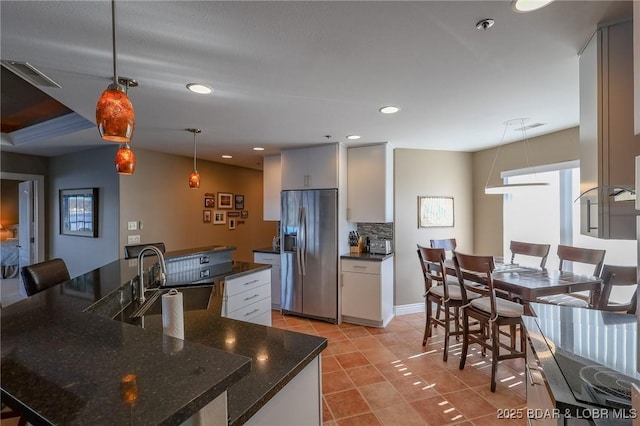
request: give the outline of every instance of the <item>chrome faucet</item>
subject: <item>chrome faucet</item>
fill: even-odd
[[[143,274],[144,274],[143,267],[143,261],[144,253],[149,250],[154,252],[157,256],[159,260],[160,268],[160,286],[164,285],[166,282],[166,266],[164,257],[160,249],[154,246],[150,245],[144,247],[140,252],[138,256],[138,274],[139,280],[138,295],[138,299],[137,297],[139,303],[144,303],[146,299],[145,296],[145,290]]]

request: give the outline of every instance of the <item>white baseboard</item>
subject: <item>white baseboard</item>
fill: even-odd
[[[418,303],[403,305],[394,306],[394,312],[396,316],[416,313],[420,313],[425,312],[425,306],[424,302],[422,303]]]

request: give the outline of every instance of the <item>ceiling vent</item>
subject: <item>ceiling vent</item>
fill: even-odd
[[[27,62],[23,62],[7,60],[0,61],[3,66],[17,75],[36,86],[41,86],[58,88],[62,87],[60,85]]]

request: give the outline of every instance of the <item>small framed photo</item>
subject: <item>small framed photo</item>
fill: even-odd
[[[213,224],[225,224],[226,222],[226,211],[216,210],[213,213]]]
[[[229,209],[233,208],[233,194],[229,193],[218,193],[218,208],[223,209]]]
[[[244,208],[244,195],[236,194],[234,199],[235,203],[235,210],[243,210]]]
[[[232,230],[236,228],[236,220],[235,218],[231,218],[230,220],[229,218],[228,228]]]
[[[204,207],[207,208],[214,208],[215,206],[215,194],[211,193],[207,193],[204,197]]]
[[[203,210],[203,221],[204,223],[208,223],[211,222],[212,218],[211,217],[211,210]]]
[[[227,214],[228,217],[240,217],[240,212],[236,211],[229,211]]]
[[[249,212],[246,210],[245,210],[241,212],[241,219],[247,219],[249,215]]]
[[[63,189],[59,190],[59,204],[60,234],[65,235],[78,236],[94,238],[98,238],[98,188],[86,188],[82,189]]]
[[[454,197],[430,196],[418,196],[418,228],[433,227],[454,227]]]

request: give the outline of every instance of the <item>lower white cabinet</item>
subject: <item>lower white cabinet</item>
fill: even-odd
[[[280,309],[281,301],[281,263],[280,254],[278,253],[254,252],[254,262],[256,263],[272,265],[271,272],[271,305],[272,309]]]
[[[271,273],[269,269],[265,269],[253,273],[245,274],[238,276],[233,276],[225,279],[222,312],[222,316],[233,319],[245,321],[268,326],[271,326]]]
[[[393,317],[393,257],[389,257],[381,261],[368,260],[342,259],[341,267],[342,279],[342,321],[347,322],[379,327],[386,327]]]

